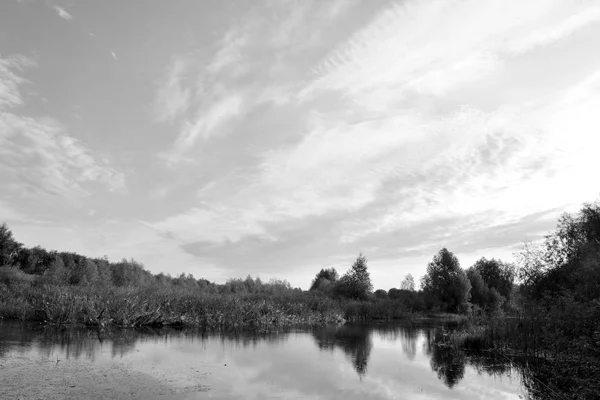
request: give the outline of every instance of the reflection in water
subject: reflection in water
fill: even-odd
[[[210,375],[210,385],[221,390],[214,398],[247,398],[250,392],[260,398],[274,389],[296,398],[336,398],[343,389],[348,400],[355,398],[387,398],[392,391],[405,391],[412,387],[419,395],[424,390],[439,394],[446,390],[459,391],[461,397],[488,390],[489,398],[507,398],[497,389],[498,381],[485,381],[485,377],[510,377],[513,370],[507,361],[469,354],[443,344],[443,329],[438,325],[349,325],[321,327],[310,330],[260,334],[254,333],[208,333],[200,330],[148,329],[142,330],[120,329],[101,331],[86,329],[66,329],[0,321],[0,365],[5,357],[8,363],[11,356],[20,355],[32,360],[40,356],[48,361],[67,360],[99,364],[114,363],[140,368],[148,374],[169,375],[170,381],[186,381],[190,371]],[[520,372],[514,384],[510,379],[501,385],[513,395],[519,392]],[[360,379],[353,383],[348,380],[348,368],[337,368],[349,362]],[[379,391],[382,382],[397,387]],[[241,384],[232,385],[233,380],[246,379]],[[190,381],[198,385],[197,377],[190,377]],[[332,397],[320,396],[327,391]]]
[[[410,361],[414,360],[417,353],[417,340],[424,328],[418,328],[413,325],[378,325],[375,329],[381,338],[386,341],[396,343],[400,343],[402,348],[403,353]]]
[[[151,342],[155,343],[182,340],[186,340],[191,342],[208,340],[209,336],[214,337],[201,330],[162,329],[158,330],[150,328],[101,330],[70,327],[70,328],[8,322],[0,322],[0,358],[4,356],[9,350],[25,352],[35,347],[37,353],[48,358],[58,352],[66,359],[78,360],[82,358],[93,361],[99,353],[108,351],[112,358],[123,357],[135,350],[137,345],[141,343]],[[286,340],[286,336],[275,333],[266,333],[235,332],[219,334],[221,342],[239,348],[256,347],[260,342],[280,343]]]
[[[465,366],[469,365],[480,375],[484,373],[491,377],[511,376],[513,371],[510,361],[505,358],[501,358],[493,353],[487,354],[480,354],[472,352],[468,354],[463,350],[447,344],[444,336],[448,334],[447,327],[437,327],[426,332],[427,339],[425,345],[425,351],[431,357],[430,362],[431,368],[444,383],[450,388],[454,387],[464,376],[465,372]]]
[[[318,347],[322,350],[329,350],[333,351],[336,348],[340,348],[346,355],[353,365],[354,368],[361,378],[366,374],[368,361],[373,346],[370,335],[371,329],[365,326],[351,325],[344,325],[337,327],[322,327],[316,328],[313,332],[313,336]]]
[[[431,357],[430,362],[431,368],[436,372],[438,377],[450,388],[454,387],[464,376],[467,360],[464,352],[457,349],[451,346],[441,346],[439,342],[439,332],[428,330],[427,333],[426,351]]]

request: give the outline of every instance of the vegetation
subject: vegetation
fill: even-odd
[[[527,243],[516,256],[517,268],[496,260],[481,259],[466,272],[471,284],[471,301],[473,305],[471,318],[457,329],[441,335],[436,341],[437,346],[453,348],[467,356],[489,354],[508,359],[523,370],[525,384],[531,393],[566,399],[596,399],[600,390],[600,282],[600,203],[584,204],[579,214],[565,214],[559,219],[556,231],[547,235],[541,245]],[[515,278],[520,279],[520,284],[514,285]]]
[[[468,310],[468,303],[471,287],[471,285],[464,270],[461,269],[459,262],[456,256],[444,247],[438,254],[434,256],[433,261],[428,264],[427,272],[422,279],[422,285],[424,292],[430,295],[438,304],[443,305],[448,312],[459,312],[463,313]]]
[[[590,386],[589,381],[600,375],[600,203],[584,204],[579,213],[561,215],[555,230],[539,244],[528,243],[515,255],[516,263],[512,264],[495,259],[482,258],[463,271],[458,258],[445,247],[433,256],[421,281],[421,290],[416,290],[412,275],[406,275],[398,288],[373,290],[366,257],[360,254],[346,273],[340,276],[334,268],[320,270],[313,280],[309,291],[292,288],[288,282],[275,279],[265,283],[258,278],[232,279],[221,285],[182,274],[175,278],[163,274],[153,275],[133,259],[110,263],[107,258],[90,258],[73,253],[48,251],[40,247],[27,248],[17,242],[6,224],[0,225],[0,318],[41,321],[54,324],[69,324],[137,326],[189,325],[207,328],[248,328],[264,330],[291,325],[355,321],[404,319],[446,313],[463,315],[459,329],[434,340],[433,344],[472,352],[493,352],[496,356],[518,360],[538,360],[545,375],[529,376],[531,385],[544,385],[565,398],[593,398],[593,393],[600,393],[600,384]]]

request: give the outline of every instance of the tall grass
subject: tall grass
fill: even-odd
[[[134,288],[62,286],[13,281],[9,284],[0,283],[0,317],[5,318],[40,321],[49,324],[79,324],[102,327],[112,325],[124,327],[155,326],[191,326],[207,328],[234,328],[267,329],[302,324],[337,323],[344,320],[338,303],[330,299],[305,293],[290,292],[277,295],[255,294],[211,294],[192,290],[154,287],[150,288]]]
[[[132,287],[118,287],[111,285],[59,285],[44,276],[26,274],[14,267],[1,267],[0,272],[0,318],[38,321],[48,324],[62,325],[77,324],[101,327],[114,326],[129,327],[152,326],[190,326],[213,329],[242,329],[265,330],[288,326],[338,323],[346,321],[361,322],[372,320],[386,320],[409,319],[412,314],[403,301],[391,299],[373,299],[362,301],[332,298],[322,293],[296,290],[279,285],[266,286],[269,290],[251,292],[234,290],[218,292],[204,291],[192,285],[151,285]]]
[[[456,329],[448,330],[442,329],[436,333],[435,342],[437,346],[456,349],[464,351],[469,355],[483,355],[500,357],[517,365],[523,374],[523,382],[530,392],[539,394],[544,398],[571,399],[597,399],[600,392],[600,325],[600,299],[589,302],[575,301],[572,296],[565,295],[535,303],[531,303],[519,317],[507,318],[475,318],[459,324]]]

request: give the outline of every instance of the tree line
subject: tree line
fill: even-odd
[[[462,268],[456,255],[446,248],[439,250],[429,263],[418,289],[412,275],[408,274],[397,288],[374,290],[370,277],[367,258],[361,253],[346,272],[341,276],[335,268],[321,269],[313,279],[308,292],[315,296],[336,301],[372,303],[367,310],[363,307],[362,314],[371,312],[378,315],[400,315],[383,311],[390,308],[412,312],[442,312],[475,315],[517,314],[533,304],[541,304],[544,299],[569,296],[574,301],[582,303],[600,301],[600,207],[597,203],[584,204],[580,212],[575,214],[564,214],[559,218],[556,230],[548,234],[540,244],[527,243],[516,255],[514,264],[495,259],[482,258],[466,269]],[[38,286],[47,285],[53,286],[139,288],[156,287],[179,288],[199,293],[222,294],[253,294],[265,296],[304,293],[301,289],[292,287],[286,280],[271,279],[267,282],[251,277],[230,279],[225,284],[216,284],[205,279],[197,279],[190,275],[181,274],[175,277],[161,273],[155,275],[145,269],[142,264],[132,259],[112,262],[105,257],[93,258],[69,252],[49,251],[41,247],[28,248],[16,241],[9,227],[3,223],[0,227],[0,286],[19,281],[26,281]]]

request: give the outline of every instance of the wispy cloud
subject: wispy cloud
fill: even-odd
[[[294,80],[296,74],[303,74],[296,65],[304,50],[313,50],[323,45],[320,40],[319,30],[315,26],[325,26],[351,8],[356,3],[336,1],[325,4],[309,1],[268,4],[267,11],[258,6],[250,10],[247,17],[229,27],[211,49],[175,56],[157,93],[156,105],[160,108],[159,121],[180,121],[180,131],[171,149],[164,153],[164,157],[171,165],[191,158],[185,154],[199,144],[196,138],[201,137],[206,140],[227,133],[226,125],[258,107],[268,104],[279,106],[287,105],[301,85]]]
[[[533,1],[513,8],[500,1],[410,1],[392,5],[314,65],[312,80],[295,85],[287,99],[268,111],[286,110],[302,116],[299,134],[275,147],[255,152],[256,161],[248,170],[244,180],[227,176],[201,192],[202,198],[216,201],[210,211],[194,208],[153,225],[180,238],[188,250],[231,266],[260,258],[264,269],[275,268],[283,257],[296,264],[339,259],[362,248],[386,258],[417,256],[447,243],[470,255],[493,244],[510,246],[527,235],[537,235],[552,224],[549,214],[595,196],[598,188],[575,181],[573,175],[592,180],[591,172],[600,169],[600,162],[591,149],[598,148],[593,130],[600,129],[596,108],[600,107],[598,75],[592,64],[571,63],[571,79],[552,80],[550,71],[541,91],[530,78],[525,62],[538,63],[536,68],[567,68],[568,58],[549,66],[535,60],[538,53],[550,52],[588,29],[598,29],[598,6],[584,2],[569,7],[559,2]],[[247,86],[245,101],[229,103],[223,96],[180,133],[175,146],[181,155],[207,133],[231,123],[231,130],[244,128],[246,110],[259,97]],[[286,18],[290,30],[275,38],[271,55],[282,42],[292,42],[295,31],[312,12],[305,4]],[[219,226],[215,236],[194,233],[204,225]],[[244,60],[239,47],[227,60]],[[257,62],[265,67],[269,61],[286,59],[275,57]],[[227,62],[221,62],[220,74],[225,73]],[[267,253],[274,255],[267,260],[259,256]],[[236,93],[231,88],[218,93]]]
[[[222,128],[225,123],[230,122],[232,118],[240,115],[243,111],[243,107],[244,97],[238,93],[225,93],[219,96],[214,95],[207,98],[199,108],[194,119],[185,121],[182,129],[171,150],[163,154],[163,157],[170,162],[175,163],[189,158],[185,153],[195,145],[199,136],[206,140],[217,134]]]
[[[186,74],[191,66],[191,60],[180,57],[174,59],[170,66],[168,67],[167,76],[164,82],[160,86],[156,98],[155,109],[157,114],[156,118],[160,121],[172,121],[177,117],[184,113],[190,106],[192,92],[192,88],[188,86],[183,82]]]
[[[333,90],[342,92],[363,108],[379,110],[409,101],[417,95],[440,96],[459,86],[481,80],[504,64],[507,56],[533,50],[540,46],[558,41],[598,19],[598,6],[588,3],[581,3],[574,7],[561,6],[561,2],[551,2],[536,0],[519,7],[508,7],[501,2],[491,0],[458,2],[437,0],[428,2],[410,1],[391,6],[365,28],[356,33],[349,42],[340,46],[314,69],[319,78],[303,92],[307,94],[314,90]]]
[[[108,159],[96,156],[76,139],[67,135],[62,125],[56,120],[49,118],[32,118],[12,112],[10,109],[23,103],[20,88],[26,81],[16,73],[25,65],[33,64],[21,58],[0,60],[0,88],[4,88],[0,92],[0,131],[0,163],[2,170],[0,177],[5,188],[4,196],[52,195],[70,201],[86,196],[89,192],[83,187],[83,182],[101,182],[111,191],[121,191],[125,189],[125,176],[110,166]]]
[[[18,75],[17,72],[23,70],[21,69],[35,65],[35,63],[32,59],[20,56],[16,56],[5,58],[4,59],[0,53],[0,111],[15,106],[22,104],[22,97],[19,88],[20,85],[27,82],[24,78]]]
[[[57,13],[59,17],[66,20],[70,20],[73,19],[72,15],[69,13],[63,8],[59,6],[55,5],[53,7],[54,9]]]

